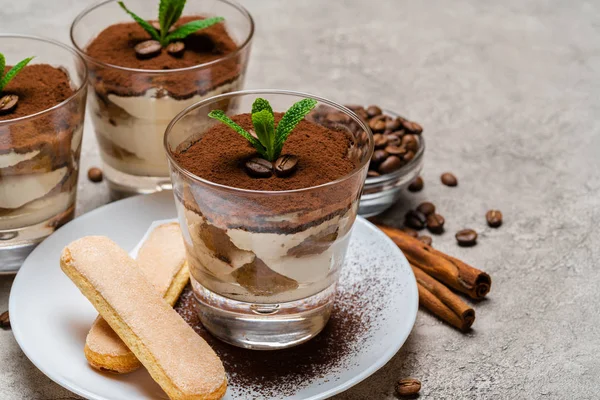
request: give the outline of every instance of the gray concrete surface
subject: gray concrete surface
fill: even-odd
[[[419,194],[407,194],[400,204],[384,216],[388,222],[399,223],[404,209],[425,199],[435,202],[447,221],[447,233],[434,239],[435,246],[491,273],[494,283],[490,298],[475,305],[478,316],[472,332],[463,336],[422,311],[407,344],[385,367],[361,384],[334,398],[341,400],[392,399],[395,379],[411,375],[423,380],[422,399],[600,399],[600,269],[597,264],[600,249],[600,2],[574,1],[388,0],[303,1],[245,0],[258,25],[247,83],[247,88],[273,87],[303,90],[343,102],[377,103],[423,123],[428,144],[424,174],[426,188]],[[89,1],[1,0],[0,25],[2,32],[31,32],[67,41],[68,23]],[[56,400],[77,398],[39,373],[18,348],[10,331],[0,331],[0,399]],[[108,202],[105,184],[96,185],[81,179],[78,214]],[[452,232],[470,226],[480,232],[479,246],[467,249],[456,247]],[[82,173],[99,162],[92,130],[86,130]],[[505,225],[496,231],[485,226],[484,214],[491,207],[504,211]],[[460,179],[458,188],[446,188],[439,183],[440,172],[453,171]],[[11,279],[0,277],[0,310],[6,310]]]

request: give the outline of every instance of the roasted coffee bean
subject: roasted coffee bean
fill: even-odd
[[[11,327],[10,322],[9,313],[10,312],[6,311],[1,314],[0,315],[0,328],[5,329],[10,329]]]
[[[415,152],[419,149],[419,144],[418,140],[415,135],[409,134],[402,136],[402,146],[403,146],[408,150]]]
[[[368,170],[367,175],[367,177],[377,177],[381,175],[376,171],[372,170]]]
[[[477,238],[478,237],[477,232],[471,229],[462,229],[464,230],[458,231],[455,235],[455,237],[459,245],[459,246],[466,247],[473,246],[476,244]]]
[[[280,177],[285,177],[291,175],[297,168],[298,161],[298,157],[293,155],[286,155],[281,156],[275,161],[274,166],[274,170],[276,175]]]
[[[392,134],[387,134],[389,135],[386,135],[388,141],[387,142],[388,145],[400,147],[401,143],[401,139],[397,136]]]
[[[422,133],[423,129],[422,128],[418,123],[410,121],[405,120],[403,121],[403,125],[407,131],[417,134],[418,134]]]
[[[383,132],[385,129],[385,123],[383,120],[379,119],[371,119],[369,122],[369,126],[373,132]]]
[[[379,150],[375,150],[371,159],[371,162],[377,165],[384,161],[389,155],[389,154],[386,150],[378,149]]]
[[[415,154],[413,151],[408,151],[402,155],[402,158],[405,163],[407,163],[411,161],[414,158]]]
[[[137,57],[141,59],[148,59],[157,56],[161,53],[162,47],[159,41],[153,40],[148,40],[137,44],[134,48]]]
[[[502,219],[503,217],[501,211],[497,210],[491,210],[487,211],[486,216],[487,224],[491,227],[496,228],[501,226],[502,224]]]
[[[386,147],[388,139],[387,138],[387,137],[381,134],[377,134],[373,135],[375,149],[381,149]]]
[[[430,246],[431,246],[432,242],[432,240],[431,236],[425,235],[421,235],[417,237],[417,239],[426,244]]]
[[[326,121],[329,122],[344,124],[350,124],[351,120],[351,119],[347,114],[340,112],[331,112],[326,115]]]
[[[369,118],[375,117],[376,116],[382,114],[382,109],[375,105],[370,105],[372,106],[367,107],[366,111]]]
[[[448,173],[443,173],[441,176],[441,182],[445,185],[450,187],[454,187],[457,186],[458,182],[456,177],[451,173],[446,172]]]
[[[160,26],[159,22],[155,22],[157,21],[151,23],[151,24],[159,33],[160,31]],[[176,28],[175,26],[171,26],[168,31],[169,33],[173,32]]]
[[[419,236],[417,231],[411,228],[407,227],[403,227],[399,229],[408,235],[414,238],[416,238]]]
[[[418,205],[416,209],[421,212],[427,216],[431,215],[429,214],[434,214],[436,209],[434,204],[430,202],[423,202]]]
[[[402,122],[397,118],[393,118],[395,119],[388,120],[386,123],[386,130],[395,131],[399,129],[402,125]]]
[[[103,179],[103,173],[101,169],[96,167],[93,167],[88,170],[88,179],[93,182],[96,183],[101,182]]]
[[[428,230],[433,233],[438,234],[439,234],[443,233],[445,220],[443,216],[442,216],[438,214],[434,213],[427,216],[426,225]]]
[[[406,214],[404,224],[414,229],[419,230],[423,229],[426,224],[426,216],[422,213],[418,211],[413,210],[409,210]]]
[[[397,156],[402,155],[406,153],[406,149],[404,147],[400,147],[392,145],[388,145],[385,149],[386,152],[392,155],[396,155]],[[389,139],[388,142],[389,144]]]
[[[395,389],[396,393],[400,396],[413,396],[419,393],[421,387],[421,383],[418,379],[410,378],[400,379],[396,384]]]
[[[272,171],[273,167],[271,162],[262,158],[256,157],[246,161],[245,166],[247,172],[250,176],[260,178],[264,178],[272,176]]]
[[[16,108],[19,98],[17,95],[8,94],[0,98],[0,114],[6,114],[11,112]]]
[[[391,155],[386,159],[379,165],[378,172],[382,174],[385,174],[393,172],[397,170],[402,166],[402,162],[400,158],[396,156]]]
[[[408,187],[408,190],[411,192],[418,192],[422,190],[424,186],[424,182],[422,178],[419,175],[413,182],[412,181]]]
[[[166,50],[169,54],[175,57],[179,57],[182,56],[185,50],[185,46],[184,42],[178,41],[171,43],[167,45]]]

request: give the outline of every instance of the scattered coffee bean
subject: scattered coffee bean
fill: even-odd
[[[441,176],[441,181],[444,185],[452,187],[457,186],[458,182],[456,177],[451,173],[446,172],[448,173],[443,173]]]
[[[491,227],[496,228],[501,226],[503,221],[502,220],[503,217],[501,211],[497,210],[491,210],[487,211],[486,216],[487,224]]]
[[[424,214],[418,211],[413,210],[409,210],[405,216],[405,224],[409,227],[417,230],[421,230],[425,227],[427,218]]]
[[[424,182],[422,178],[419,175],[413,182],[412,181],[408,187],[408,190],[411,192],[418,192],[422,190],[424,186]]]
[[[387,145],[389,146],[386,146],[385,150],[388,154],[395,155],[403,155],[406,153],[406,149],[404,147],[400,147],[392,145]]]
[[[88,179],[93,182],[96,183],[101,182],[103,179],[103,173],[101,169],[96,167],[93,167],[88,170]]]
[[[376,171],[370,170],[369,171],[368,169],[367,176],[368,177],[377,177],[381,175]]]
[[[402,162],[400,158],[396,156],[392,155],[391,155],[381,163],[377,171],[381,174],[385,174],[393,172],[400,168],[402,166]]]
[[[422,202],[422,203],[418,205],[416,209],[422,213],[427,216],[434,213],[436,209],[434,204],[430,202]]]
[[[413,133],[418,134],[422,133],[423,129],[422,128],[418,123],[406,120],[405,119],[402,123],[406,130],[407,130]]]
[[[386,159],[389,155],[389,153],[385,150],[377,149],[379,150],[375,150],[371,159],[371,162],[375,163],[378,165]]]
[[[375,105],[370,105],[372,106],[367,107],[366,111],[369,118],[371,118],[379,115],[382,114],[382,109]]]
[[[298,157],[293,155],[283,155],[276,160],[274,164],[274,170],[276,175],[280,177],[285,177],[291,175],[296,170],[298,162]]]
[[[419,236],[417,231],[411,228],[407,227],[403,227],[399,229],[403,230],[402,231],[412,237],[417,238]]]
[[[167,45],[166,50],[169,54],[175,57],[179,57],[182,56],[185,50],[185,46],[183,42],[179,41],[177,41],[171,43]]]
[[[418,394],[421,388],[421,383],[418,379],[410,378],[400,379],[396,384],[395,387],[396,394],[400,396],[413,396]]]
[[[455,234],[456,239],[459,245],[465,247],[473,246],[476,244],[477,238],[477,232],[471,229],[463,229]]]
[[[432,240],[431,236],[425,235],[421,235],[417,237],[417,239],[426,244],[430,246],[431,246],[432,242]]]
[[[376,149],[385,148],[387,144],[387,137],[381,134],[375,134],[373,137],[374,141],[374,145]]]
[[[134,48],[137,57],[141,59],[147,59],[152,58],[160,54],[162,50],[162,47],[159,41],[153,40],[148,40],[137,44]]]
[[[273,167],[271,162],[262,158],[256,157],[246,161],[245,166],[247,172],[250,176],[260,178],[266,178],[271,176]]]
[[[444,229],[444,225],[445,221],[444,217],[438,214],[433,213],[427,216],[426,226],[429,231],[436,234],[440,234],[443,233]]]
[[[0,328],[5,329],[10,329],[11,327],[10,322],[9,313],[10,312],[6,311],[1,314],[0,315]]]
[[[0,114],[6,114],[11,112],[16,108],[19,98],[17,95],[8,94],[0,98]]]

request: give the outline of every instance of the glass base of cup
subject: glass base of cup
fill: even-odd
[[[312,296],[299,300],[276,304],[262,304],[242,302],[224,297],[211,291],[203,286],[192,278],[192,285],[196,300],[196,309],[203,325],[209,332],[219,339],[234,346],[256,350],[274,350],[287,348],[301,344],[316,336],[325,326],[330,316],[334,304],[336,288],[335,284]]]
[[[167,176],[158,177],[148,176],[140,176],[128,174],[117,170],[104,162],[103,171],[103,175],[107,182],[110,191],[111,199],[116,200],[141,194],[149,194],[166,190],[172,190],[171,179]]]
[[[0,275],[12,274],[16,273],[27,257],[39,243],[56,230],[60,226],[73,219],[74,215],[74,204],[71,207],[62,213],[39,223],[22,228],[10,229],[0,229]]]

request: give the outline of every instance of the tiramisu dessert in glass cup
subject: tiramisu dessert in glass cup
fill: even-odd
[[[84,62],[79,55],[68,47],[54,41],[30,36],[1,34],[0,40],[0,273],[15,272],[33,248],[58,227],[73,218],[74,212],[85,107],[87,70]]]
[[[255,349],[279,349],[299,344],[318,334],[325,325],[330,315],[340,269],[343,263],[373,147],[372,132],[358,116],[341,105],[308,94],[275,90],[233,92],[207,99],[187,109],[176,117],[166,130],[165,139],[178,214],[185,241],[193,286],[202,322],[215,336],[234,345]],[[310,117],[315,106],[320,107],[319,122]],[[236,105],[224,110],[222,104]]]
[[[71,28],[71,38],[74,45],[87,62],[90,73],[89,109],[104,165],[104,173],[114,198],[130,195],[170,189],[169,170],[162,142],[166,126],[183,109],[203,99],[242,88],[254,29],[253,20],[245,9],[231,0],[190,0],[186,1],[164,0],[106,0],[83,11],[74,21]]]

